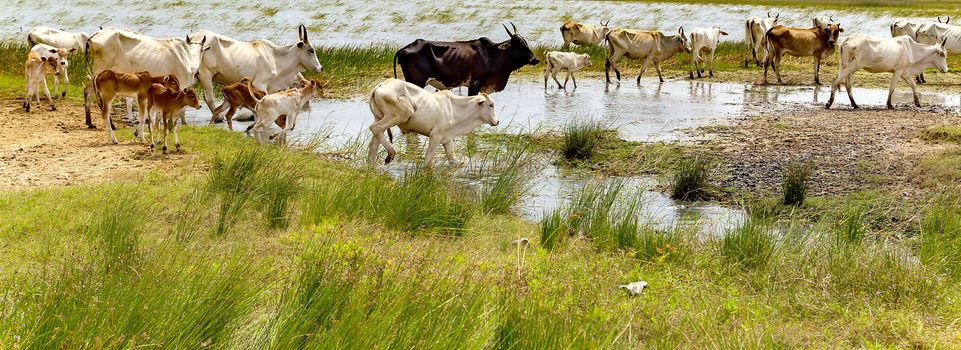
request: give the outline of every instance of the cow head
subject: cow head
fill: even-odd
[[[948,68],[946,59],[947,57],[947,52],[944,46],[947,40],[947,37],[943,37],[939,44],[936,44],[936,52],[934,58],[934,65],[940,72],[944,73],[948,73]]]
[[[687,37],[682,26],[682,27],[679,28],[678,33],[674,40],[677,40],[685,52],[691,52],[692,50]]]
[[[588,54],[579,54],[577,55],[579,63],[578,65],[584,67],[591,67],[592,65],[591,56]]]
[[[527,41],[521,36],[517,32],[516,26],[512,23],[511,23],[514,30],[513,34],[504,24],[504,28],[510,37],[510,40],[498,46],[498,48],[507,52],[513,65],[517,64],[518,67],[529,64],[530,65],[536,65],[540,62],[529,47]]]
[[[950,15],[949,17],[948,15],[946,20],[942,22],[941,17],[939,16],[937,17],[938,23],[945,24],[949,24],[950,20]]]
[[[194,77],[198,74],[200,66],[202,54],[206,51],[211,49],[209,46],[205,46],[206,40],[206,36],[203,36],[201,41],[199,43],[191,41],[189,34],[186,39],[189,58],[188,67],[190,71],[194,73]],[[188,85],[192,85],[191,81]]]
[[[600,22],[600,26],[597,31],[600,38],[606,38],[606,37],[611,31],[608,25],[610,21],[609,19],[607,22]]]
[[[67,57],[72,53],[76,52],[78,50],[75,48],[70,49],[62,48],[55,49],[51,49],[48,51],[52,54],[57,55],[49,58],[55,58],[58,67],[57,74],[66,69],[68,65],[68,61]]]
[[[323,84],[319,81],[313,79],[309,80],[301,78],[300,81],[301,88],[305,91],[309,98],[320,98],[324,97],[325,93]]]
[[[187,87],[181,91],[183,102],[188,106],[198,109],[201,107],[199,100],[195,92],[192,87]]]
[[[477,109],[478,116],[483,122],[493,126],[498,126],[499,121],[495,113],[494,104],[490,96],[486,93],[480,93],[479,95],[471,97],[470,105]]]
[[[309,41],[307,30],[305,26],[301,24],[298,29],[299,31],[299,38],[300,40],[296,45],[298,51],[299,62],[301,66],[307,69],[318,73],[322,71],[322,67],[317,56],[314,48]]]
[[[827,45],[833,47],[836,43],[838,39],[839,33],[843,32],[843,30],[840,26],[840,24],[830,24],[823,28],[818,29],[821,31],[825,41]]]

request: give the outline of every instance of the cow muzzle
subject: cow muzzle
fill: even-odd
[[[529,60],[529,64],[531,65],[535,65],[539,64],[540,60],[535,57]]]
[[[499,120],[495,120],[491,123],[489,124],[494,127],[495,127],[499,125]]]

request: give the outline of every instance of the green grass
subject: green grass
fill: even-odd
[[[568,161],[580,161],[592,158],[607,129],[599,121],[582,121],[576,120],[571,122],[564,128],[562,138],[561,153],[564,159]]]
[[[930,127],[922,131],[921,138],[932,141],[944,141],[956,143],[961,143],[961,126],[955,125],[940,125],[936,126]]]
[[[686,200],[693,200],[704,199],[709,196],[708,182],[710,162],[699,156],[679,161],[673,172],[671,179],[671,197],[675,199]]]
[[[782,182],[783,204],[791,206],[797,206],[802,205],[806,197],[809,179],[811,174],[810,166],[803,164],[792,162],[787,165],[784,169]]]

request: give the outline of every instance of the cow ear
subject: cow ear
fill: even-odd
[[[844,29],[839,27],[838,31],[840,32],[844,32]]]
[[[56,49],[49,49],[51,50],[47,50],[51,53],[57,53],[60,51]]]
[[[722,35],[728,35],[728,33],[724,31],[723,31],[718,32]]]
[[[69,53],[73,53],[77,51],[77,49],[76,48],[72,48],[68,50]]]
[[[510,46],[510,42],[506,42],[504,43],[499,45],[498,48],[498,49],[505,50],[509,49],[511,45]]]

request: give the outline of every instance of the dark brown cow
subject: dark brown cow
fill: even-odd
[[[405,80],[420,87],[424,87],[429,83],[439,89],[446,89],[467,85],[469,95],[476,95],[481,92],[496,92],[504,89],[512,72],[526,65],[535,65],[539,63],[523,37],[517,34],[516,25],[513,32],[504,27],[511,39],[497,44],[485,37],[469,41],[448,42],[442,41],[430,41],[419,39],[399,50],[394,57],[394,74],[397,78],[397,62],[401,67]]]
[[[778,83],[782,83],[780,64],[783,54],[789,54],[796,57],[814,56],[814,83],[820,86],[819,73],[821,58],[832,55],[835,49],[839,33],[843,32],[839,24],[833,23],[824,28],[815,27],[810,29],[792,28],[780,26],[773,27],[766,33],[767,47],[768,51],[765,56],[764,79],[766,83],[769,64],[776,73]]]

